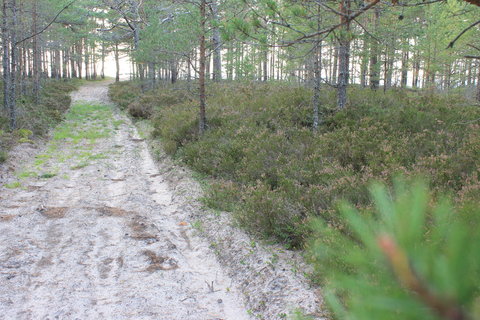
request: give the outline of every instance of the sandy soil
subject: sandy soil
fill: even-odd
[[[310,287],[302,273],[309,270],[298,253],[287,252],[278,246],[268,246],[253,242],[246,234],[232,226],[228,214],[205,211],[197,200],[202,191],[188,171],[174,164],[164,154],[156,164],[148,151],[156,147],[143,140],[128,118],[109,106],[117,123],[115,131],[112,119],[107,123],[113,134],[107,138],[74,142],[66,139],[45,145],[24,144],[12,151],[10,160],[0,168],[0,319],[248,319],[253,318],[280,319],[299,310],[317,319],[322,319],[320,294]],[[86,85],[73,95],[74,102],[85,101],[108,105],[107,82]],[[103,155],[80,165],[76,156],[85,152]],[[21,174],[36,171],[38,175],[20,178]],[[16,181],[20,181],[22,187],[8,188]],[[54,177],[44,176],[48,172],[56,172]],[[80,123],[77,131],[90,124]]]

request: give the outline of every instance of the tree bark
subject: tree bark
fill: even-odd
[[[220,34],[219,30],[217,26],[218,24],[218,11],[216,2],[213,0],[210,4],[210,9],[212,13],[212,17],[214,22],[213,33],[213,46],[214,50],[213,59],[213,80],[219,83],[222,79],[221,55],[221,43]]]
[[[338,64],[338,56],[339,54],[338,49],[339,49],[338,45],[335,45],[334,50],[334,58],[332,74],[331,80],[332,78],[332,83],[336,83],[337,81],[337,76],[338,72],[337,68]]]
[[[150,81],[150,88],[153,89],[154,89],[156,84],[155,69],[155,63],[154,63],[150,61],[148,64],[148,69]]]
[[[379,88],[379,82],[380,66],[378,62],[378,44],[376,39],[372,39],[370,54],[370,88],[375,91]],[[376,32],[377,28],[377,23],[379,16],[379,8],[375,6],[373,14],[373,32]]]
[[[77,45],[76,53],[77,55],[77,62],[78,78],[81,79],[82,79],[82,61],[83,55],[82,57],[83,51],[82,52],[83,48],[82,41],[81,39]]]
[[[115,81],[118,82],[119,82],[120,67],[119,60],[119,54],[118,43],[115,43],[115,51],[114,49],[115,54],[116,72],[116,76]]]
[[[313,72],[314,80],[314,103],[313,126],[313,131],[314,135],[318,130],[319,122],[319,101],[321,85],[322,56],[322,41],[319,35],[316,43],[315,43]],[[321,17],[320,13],[321,11],[321,7],[319,4],[318,8],[317,29],[320,30],[321,24]]]
[[[91,54],[91,64],[93,69],[92,74],[92,79],[95,80],[96,80],[97,76],[96,59],[95,55],[96,47],[96,43],[94,42],[92,43]]]
[[[384,90],[386,90],[390,89],[392,85],[393,71],[394,57],[394,53],[391,48],[386,47],[385,50],[386,51],[385,58],[385,75]]]
[[[70,63],[71,73],[71,77],[73,78],[77,78],[77,74],[75,66],[76,65],[75,56],[76,54],[75,47],[76,49],[75,45],[71,47]]]
[[[344,24],[340,29],[338,56],[339,61],[338,66],[339,72],[338,76],[337,95],[337,107],[340,111],[345,107],[347,98],[346,92],[347,90],[349,74],[349,70],[350,40],[348,35],[350,27],[350,21],[345,17],[349,14],[350,8],[350,0],[342,0],[340,6],[340,11],[346,16],[341,15],[340,22]]]
[[[321,60],[322,52],[322,43],[319,41],[315,46],[314,68],[313,72],[314,78],[314,104],[313,127],[313,133],[317,132],[319,124],[319,101],[321,85],[321,74],[322,64]]]
[[[101,63],[102,61],[101,68],[101,78],[104,79],[105,79],[105,59],[106,53],[105,46],[105,42],[102,38],[102,48]],[[104,28],[104,23],[102,20],[102,28]]]
[[[134,43],[134,49],[136,53],[138,53],[140,37],[139,32],[139,27],[137,22],[139,19],[139,15],[138,10],[134,4],[132,0],[130,9],[132,14],[134,15],[133,25]],[[140,80],[142,91],[143,93],[146,90],[144,82],[144,70],[142,62],[139,62],[137,57],[136,65],[138,72],[138,73]]]
[[[263,81],[266,82],[267,82],[268,78],[268,48],[265,48],[264,52],[263,63]]]
[[[210,79],[210,54],[207,58],[206,56],[206,67],[205,76],[207,80]]]
[[[68,61],[67,59],[68,55],[68,51],[65,49],[66,50],[61,50],[62,54],[62,78],[65,79],[67,78],[68,74],[67,70],[67,66],[66,61]]]
[[[401,73],[401,87],[406,87],[407,85],[408,66],[409,53],[408,48],[407,50],[403,50],[402,58]]]
[[[11,31],[11,56],[10,61],[11,65],[10,70],[10,114],[10,128],[12,131],[16,129],[16,78],[16,44],[15,46],[16,40],[16,0],[12,0],[11,8],[12,14],[12,24],[10,29]]]
[[[8,29],[9,31],[7,0],[3,0],[2,13],[3,13],[2,30],[2,35],[3,57],[2,61],[3,65],[3,75],[4,85],[3,89],[4,97],[4,108],[6,111],[10,109],[10,58],[9,38]]]
[[[88,80],[91,78],[89,67],[90,64],[88,42],[86,38],[85,40],[84,52],[85,62],[84,60],[85,66],[85,79]]]
[[[364,40],[363,41],[363,47],[361,61],[361,66],[360,79],[361,87],[365,89],[367,81],[368,63],[368,52],[369,54],[368,47],[368,42]]]
[[[174,84],[177,82],[178,75],[177,64],[177,63],[174,58],[170,61],[171,79],[171,83]]]
[[[206,11],[205,13],[206,7],[206,0],[201,0],[200,7],[201,22],[200,37],[200,65],[199,84],[200,106],[200,111],[199,132],[200,136],[204,134],[206,122],[206,117],[205,112],[206,114],[205,91],[205,63],[206,59],[205,54],[205,29]]]
[[[480,101],[480,65],[478,68],[477,88],[477,90],[476,101]]]
[[[472,81],[472,64],[470,60],[471,59],[467,59],[467,65],[466,63],[467,73],[467,80],[466,78],[467,83],[465,83],[469,86],[471,85]]]

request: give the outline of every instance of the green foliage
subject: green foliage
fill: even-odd
[[[94,141],[95,139],[107,137],[110,135],[110,130],[105,128],[105,124],[108,119],[112,117],[108,106],[88,103],[75,103],[72,107],[66,118],[74,121],[67,122],[58,126],[57,127],[53,135],[53,139],[55,140],[70,139],[74,144],[84,139]],[[85,126],[79,127],[80,121],[85,121],[85,119],[89,119],[93,122],[88,126],[84,127]]]
[[[12,182],[11,184],[5,184],[5,188],[6,187],[10,189],[18,188],[21,187],[21,183],[18,181],[14,181],[16,182]]]
[[[36,107],[32,97],[28,96],[24,96],[17,98],[16,111],[16,119],[18,131],[10,132],[9,123],[9,111],[0,107],[0,130],[1,134],[0,145],[0,149],[3,155],[0,160],[6,160],[8,150],[18,143],[32,142],[31,136],[45,136],[51,128],[63,120],[63,115],[70,106],[71,101],[70,92],[76,89],[80,84],[78,80],[62,81],[48,80],[44,86],[40,93],[40,103]],[[0,93],[0,100],[4,96]],[[28,87],[30,92],[32,87]]]
[[[140,96],[140,92],[136,86],[132,87],[132,83],[126,82],[118,82],[109,86],[108,94],[109,98],[117,104],[120,109],[124,110]]]
[[[184,83],[150,92],[140,100],[153,109],[154,134],[161,139],[167,153],[180,159],[197,171],[217,179],[210,187],[204,202],[217,209],[233,211],[241,225],[251,232],[261,236],[273,237],[294,247],[302,246],[310,233],[309,221],[316,216],[334,225],[344,223],[336,207],[340,200],[346,199],[362,212],[370,210],[373,203],[368,190],[369,181],[377,180],[393,186],[392,177],[401,172],[407,181],[417,177],[424,177],[433,189],[433,196],[443,193],[452,193],[455,207],[471,210],[470,200],[480,202],[480,180],[478,175],[480,147],[479,111],[458,94],[447,96],[428,91],[391,90],[386,93],[352,88],[349,93],[356,100],[339,113],[333,108],[336,104],[334,91],[323,89],[321,93],[323,123],[316,135],[312,134],[312,117],[311,90],[293,85],[236,82],[209,89],[206,132],[200,139],[197,135],[198,119],[195,97],[178,88],[186,87]],[[134,91],[134,87],[123,85],[127,91]]]
[[[4,151],[0,151],[0,164],[5,162],[8,158],[8,152]]]
[[[345,224],[333,225],[317,220],[316,244],[312,245],[314,261],[324,277],[326,298],[334,314],[341,319],[457,319],[465,318],[478,319],[480,315],[479,285],[480,259],[478,253],[480,249],[479,219],[474,223],[467,218],[470,214],[460,211],[453,210],[446,197],[433,203],[425,186],[417,183],[410,188],[399,182],[396,186],[393,196],[385,186],[377,185],[370,190],[375,201],[375,208],[364,212],[358,211],[345,204],[341,206],[340,214]],[[474,215],[480,215],[478,207]]]

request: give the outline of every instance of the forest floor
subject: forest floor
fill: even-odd
[[[277,245],[266,245],[253,241],[242,231],[234,227],[227,214],[205,210],[198,200],[202,194],[201,189],[188,170],[174,164],[163,152],[156,163],[148,150],[159,147],[150,144],[125,115],[112,106],[107,97],[108,82],[89,83],[73,94],[73,104],[66,121],[53,131],[49,142],[35,141],[17,146],[10,154],[10,159],[0,167],[0,319],[248,319],[252,318],[277,319],[303,314],[315,319],[324,319],[319,291],[310,287],[305,276],[309,271],[299,252],[290,252]]]

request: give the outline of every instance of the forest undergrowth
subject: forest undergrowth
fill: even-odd
[[[24,95],[17,99],[16,110],[16,125],[17,129],[12,132],[10,129],[10,112],[2,107],[0,110],[0,163],[4,162],[8,157],[8,151],[19,143],[29,142],[34,137],[43,137],[48,133],[50,129],[63,120],[63,114],[69,109],[71,102],[70,92],[76,90],[83,81],[76,79],[65,81],[59,81],[48,79],[42,85],[43,89],[39,96],[39,104],[35,107],[35,97]],[[3,101],[3,82],[0,80],[0,101]],[[26,92],[32,92],[31,88],[27,88]]]
[[[386,92],[351,88],[349,105],[342,111],[335,111],[335,91],[324,88],[321,94],[321,126],[316,134],[312,134],[312,91],[301,86],[271,83],[228,83],[210,86],[207,112],[208,130],[202,138],[198,136],[197,98],[187,90],[188,83],[164,86],[141,95],[140,87],[132,83],[122,82],[111,86],[109,95],[122,109],[126,109],[134,117],[151,119],[155,127],[154,136],[161,139],[167,153],[179,159],[198,172],[213,180],[208,186],[205,203],[212,208],[233,212],[241,225],[250,232],[282,242],[288,248],[299,248],[305,244],[311,232],[311,218],[320,218],[330,224],[341,226],[338,204],[342,199],[352,203],[360,213],[368,215],[373,209],[369,186],[372,182],[382,182],[392,188],[394,178],[400,174],[407,182],[421,178],[428,183],[434,197],[446,194],[452,198],[455,208],[466,214],[479,204],[480,194],[479,160],[480,154],[480,109],[473,101],[464,98],[462,92],[452,92],[448,95],[431,90],[392,89]]]
[[[349,92],[349,103],[343,111],[336,110],[335,92],[327,88],[321,91],[321,126],[314,135],[312,128],[312,91],[302,86],[276,83],[235,83],[211,84],[208,93],[206,134],[198,136],[197,100],[188,83],[165,85],[142,94],[138,84],[126,82],[111,85],[109,97],[134,118],[149,119],[154,127],[153,138],[160,138],[167,153],[191,167],[205,179],[205,204],[214,209],[232,212],[241,226],[254,235],[283,243],[286,248],[309,249],[309,256],[316,271],[310,277],[324,288],[324,294],[333,318],[386,319],[477,319],[480,308],[477,277],[480,264],[478,257],[480,216],[477,211],[480,206],[480,114],[479,106],[460,90],[448,94],[432,90],[392,89],[386,92],[352,87]]]

